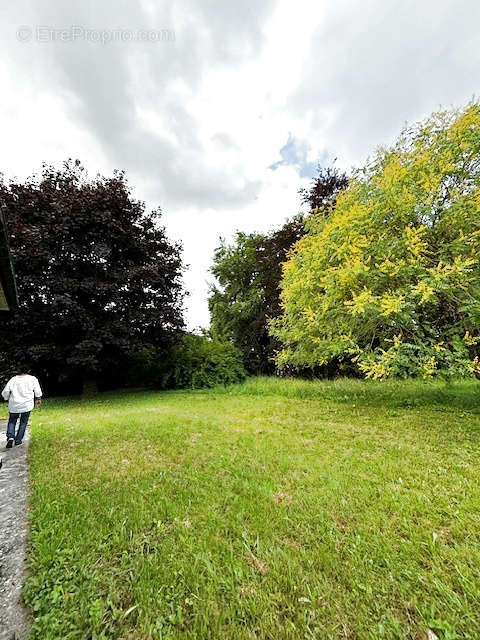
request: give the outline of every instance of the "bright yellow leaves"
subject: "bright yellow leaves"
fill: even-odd
[[[436,266],[429,269],[429,273],[433,280],[438,284],[445,283],[453,283],[455,281],[461,281],[468,276],[473,270],[474,265],[478,268],[479,264],[478,259],[470,257],[466,257],[456,256],[453,262],[448,264],[443,262],[440,260]]]
[[[427,281],[421,281],[412,288],[412,292],[416,295],[418,295],[420,299],[420,303],[423,304],[430,302],[435,296],[435,290]]]
[[[474,346],[480,343],[480,337],[476,337],[472,336],[468,330],[465,333],[464,337],[464,341],[467,346]]]
[[[406,245],[407,248],[414,258],[418,258],[422,256],[426,252],[427,248],[427,243],[425,239],[426,233],[426,228],[422,225],[416,227],[405,227]]]
[[[455,120],[450,127],[448,133],[451,140],[458,143],[462,152],[468,152],[474,146],[480,125],[480,105],[474,103],[468,106]]]
[[[445,111],[432,115],[427,122],[407,129],[392,148],[381,150],[367,166],[356,174],[349,187],[340,194],[335,208],[327,219],[313,219],[308,224],[308,232],[297,245],[284,268],[282,291],[284,315],[274,323],[273,332],[285,346],[278,359],[279,365],[315,366],[337,358],[353,363],[364,376],[376,379],[399,375],[435,376],[440,374],[471,375],[480,367],[480,330],[477,338],[480,303],[480,164],[474,159],[480,157],[480,104],[470,104],[461,112]],[[341,335],[349,335],[349,343],[342,341]]]
[[[386,190],[391,190],[397,187],[408,173],[408,169],[402,163],[401,159],[397,156],[392,156],[382,172],[379,182]]]
[[[478,356],[475,356],[473,360],[471,362],[469,368],[471,373],[475,375],[475,376],[479,376],[480,374],[480,361]]]
[[[389,257],[381,261],[375,265],[378,270],[383,274],[392,276],[399,274],[402,269],[403,269],[405,265],[405,261],[402,259],[398,259],[394,262],[391,261]]]
[[[421,364],[421,368],[422,374],[424,378],[432,378],[435,373],[437,369],[437,363],[436,359],[433,355],[425,362]]]
[[[365,288],[360,294],[352,294],[352,299],[344,301],[344,305],[349,308],[350,312],[354,315],[360,315],[364,313],[368,310],[372,310],[373,306],[383,317],[389,317],[401,311],[404,301],[404,296],[398,294],[386,293],[380,296],[376,296],[369,290]]]
[[[364,373],[366,378],[376,380],[390,377],[392,368],[391,365],[395,355],[394,353],[388,352],[382,350],[380,357],[377,361],[371,358],[361,361],[359,361],[358,366],[361,372]]]
[[[365,313],[366,310],[369,305],[375,305],[377,301],[376,297],[368,289],[364,289],[360,294],[353,294],[351,300],[346,300],[343,305],[350,307],[351,313],[355,315],[361,314]]]
[[[309,324],[313,324],[315,317],[315,313],[311,307],[307,307],[304,311],[305,316]]]
[[[402,308],[404,301],[404,295],[384,294],[380,299],[379,303],[381,315],[387,318],[391,316],[400,312]]]

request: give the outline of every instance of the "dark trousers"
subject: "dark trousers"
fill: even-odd
[[[30,411],[20,413],[9,413],[9,419],[7,429],[7,439],[12,438],[14,439],[16,444],[21,444],[23,439],[28,421],[30,415]],[[16,425],[19,418],[19,425],[18,430],[16,433]]]

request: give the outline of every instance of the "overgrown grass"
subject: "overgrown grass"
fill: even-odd
[[[253,378],[241,386],[197,392],[148,392],[105,394],[93,399],[50,400],[34,415],[31,453],[32,513],[30,571],[24,595],[34,614],[34,639],[273,639],[421,639],[428,628],[444,639],[480,638],[480,495],[480,398],[476,383],[369,383],[358,381],[312,382]]]

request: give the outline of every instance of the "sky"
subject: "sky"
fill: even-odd
[[[231,240],[237,230],[262,232],[277,227],[302,209],[297,190],[309,184],[317,166],[335,165],[348,172],[364,163],[378,146],[391,143],[406,124],[416,122],[440,107],[460,107],[478,94],[480,59],[480,3],[475,0],[243,0],[81,0],[18,0],[0,4],[0,174],[21,179],[39,171],[43,162],[58,164],[69,158],[79,159],[92,176],[124,169],[135,197],[146,202],[148,209],[162,208],[164,225],[171,240],[181,240],[184,248],[187,326],[192,329],[209,325],[207,298],[212,276],[209,272],[219,237]]]

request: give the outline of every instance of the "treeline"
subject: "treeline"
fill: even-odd
[[[181,245],[169,242],[162,224],[160,211],[146,212],[144,204],[133,199],[123,173],[89,179],[79,162],[69,162],[59,169],[46,165],[41,174],[22,182],[0,182],[0,198],[7,224],[20,301],[19,308],[0,317],[0,348],[1,376],[5,379],[17,372],[19,365],[25,363],[41,380],[48,394],[68,394],[97,389],[105,390],[123,386],[194,387],[233,382],[243,379],[245,373],[238,350],[231,343],[223,344],[203,336],[190,336],[184,328]]]
[[[327,375],[347,374],[378,378],[417,376],[480,376],[480,106],[473,102],[461,111],[442,111],[404,131],[392,147],[379,149],[371,161],[348,179],[334,170],[321,171],[309,190],[302,194],[310,209],[306,216],[294,218],[272,234],[238,234],[233,245],[219,244],[212,271],[217,279],[210,298],[213,334],[236,345],[242,352],[245,366],[251,372]]]
[[[336,168],[320,168],[310,187],[300,192],[304,210],[271,233],[237,234],[232,245],[220,241],[211,270],[216,279],[209,298],[211,329],[203,335],[190,335],[184,327],[181,246],[168,240],[159,211],[147,212],[143,203],[133,198],[123,173],[90,179],[78,161],[65,163],[60,169],[45,165],[41,173],[23,182],[0,180],[0,199],[8,229],[19,294],[20,308],[0,317],[0,347],[1,377],[8,378],[22,362],[29,365],[51,395],[125,386],[154,386],[158,388],[193,388],[240,381],[249,373],[320,376],[351,375],[379,378],[417,376],[480,376],[480,106],[473,102],[460,111],[442,111],[404,131],[392,147],[379,149],[367,165],[348,177]]]

